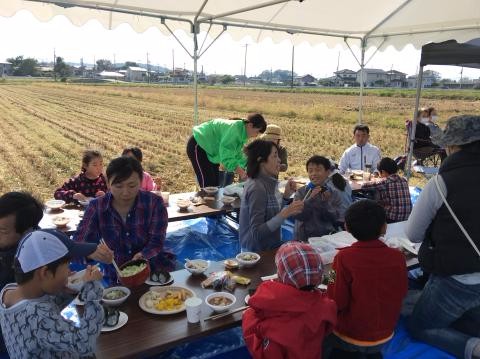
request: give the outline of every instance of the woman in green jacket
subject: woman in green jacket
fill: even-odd
[[[215,186],[219,186],[219,166],[221,164],[225,171],[237,173],[241,179],[246,179],[246,173],[244,169],[246,165],[246,159],[243,153],[243,148],[249,138],[257,137],[261,133],[265,132],[266,126],[266,122],[261,114],[256,113],[248,115],[247,119],[214,119],[203,123],[193,128],[193,134],[190,138],[187,144],[187,154],[191,162],[197,178],[200,187]]]

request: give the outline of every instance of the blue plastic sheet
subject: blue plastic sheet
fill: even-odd
[[[244,342],[241,328],[237,327],[217,333],[205,338],[180,345],[161,354],[150,358],[151,359],[183,359],[187,358],[196,359],[223,359],[250,358],[250,356]]]
[[[228,258],[234,257],[240,252],[240,248],[237,230],[234,228],[235,224],[231,222],[223,216],[206,218],[184,221],[169,227],[165,244],[165,248],[176,255],[178,261],[183,263],[186,258],[191,259],[199,258],[218,261]]]
[[[427,359],[454,359],[455,357],[436,348],[424,343],[417,341],[410,336],[406,328],[406,318],[400,318],[395,331],[395,334],[391,341],[386,344],[382,351],[385,359],[414,359],[418,358]]]
[[[414,187],[410,186],[409,188],[412,205],[414,205],[420,194],[422,190],[420,187]]]

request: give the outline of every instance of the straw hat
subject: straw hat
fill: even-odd
[[[261,137],[262,140],[270,141],[274,141],[281,140],[282,135],[282,131],[280,127],[276,125],[268,125],[265,132]]]

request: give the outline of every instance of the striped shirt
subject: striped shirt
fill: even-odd
[[[153,269],[161,269],[170,271],[174,269],[174,255],[163,250],[168,222],[168,214],[161,197],[149,192],[139,191],[134,203],[124,221],[118,212],[113,208],[112,203],[113,198],[111,193],[107,193],[105,196],[92,200],[86,210],[83,218],[74,237],[74,241],[99,243],[100,238],[104,239],[109,248],[114,251],[114,259],[119,266],[128,261],[138,252],[142,252],[144,258],[149,259]],[[106,277],[112,284],[117,282],[115,270],[112,265],[106,265]]]
[[[369,189],[375,190],[378,192],[380,204],[385,208],[388,222],[398,222],[407,220],[412,209],[412,206],[408,184],[406,179],[396,174],[393,174],[379,181],[368,182],[362,185],[362,189],[370,190]]]

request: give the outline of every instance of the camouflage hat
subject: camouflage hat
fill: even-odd
[[[455,116],[450,118],[447,123],[444,131],[438,131],[438,133],[432,133],[432,141],[439,146],[444,147],[451,145],[462,145],[474,142],[480,140],[480,116],[466,115],[462,115],[460,116]]]

